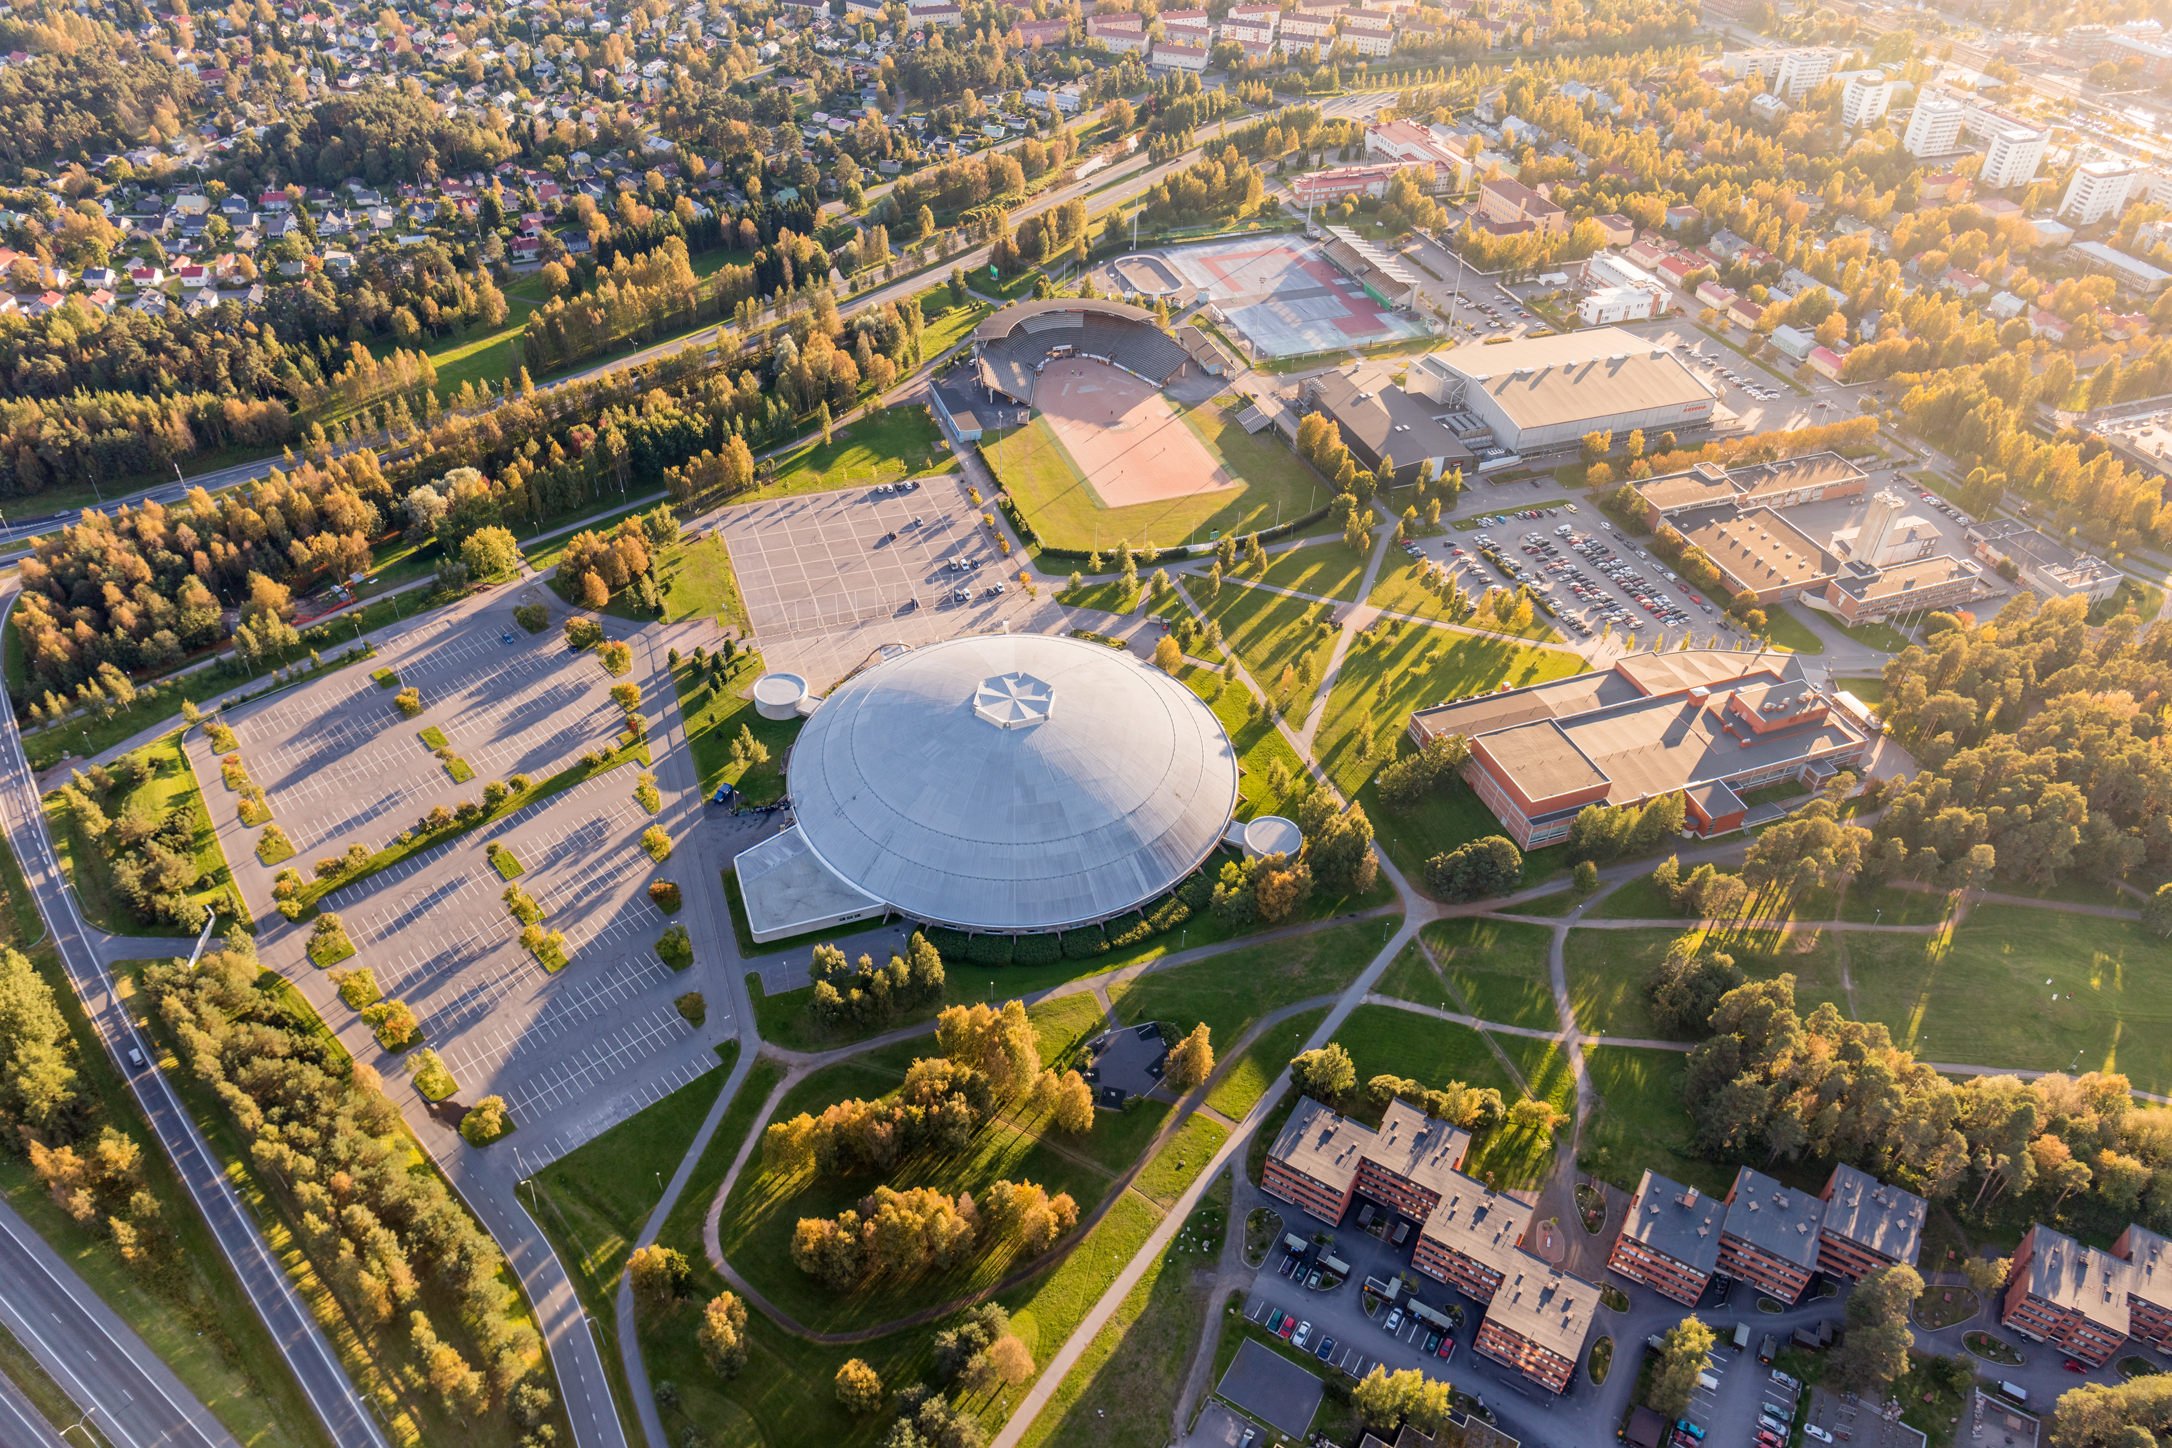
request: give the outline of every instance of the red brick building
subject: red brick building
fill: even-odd
[[[1915,1265],[1927,1211],[1924,1198],[1886,1184],[1851,1166],[1836,1166],[1820,1196],[1826,1205],[1818,1241],[1818,1268],[1832,1276],[1856,1282],[1871,1272],[1896,1264]]]
[[[1422,1223],[1447,1191],[1468,1180],[1457,1172],[1470,1140],[1468,1133],[1432,1118],[1401,1100],[1391,1101],[1377,1132],[1308,1097],[1300,1101],[1270,1151],[1263,1172],[1262,1189],[1333,1225],[1339,1223],[1359,1190]]]
[[[1598,1286],[1565,1273],[1532,1254],[1518,1252],[1512,1269],[1489,1304],[1474,1344],[1478,1352],[1517,1371],[1555,1394],[1563,1392],[1575,1374],[1590,1332],[1599,1293]]]
[[[2129,1334],[2131,1320],[2129,1302],[2134,1265],[2111,1252],[2088,1248],[2041,1224],[2036,1224],[2015,1252],[2002,1306],[2001,1324],[2032,1340],[2051,1344],[2093,1369],[2109,1361]]]
[[[1721,1221],[1727,1210],[1724,1204],[1647,1170],[1640,1179],[1608,1263],[1609,1269],[1690,1307],[1696,1304],[1719,1260]]]
[[[2160,1352],[2172,1352],[2172,1245],[2161,1235],[2137,1225],[2130,1225],[2115,1243],[2111,1251],[2130,1265],[2128,1300],[2130,1312],[2129,1332]]]
[[[1424,1219],[1411,1264],[1415,1269],[1452,1286],[1479,1303],[1490,1303],[1512,1265],[1512,1255],[1522,1242],[1534,1210],[1530,1204],[1491,1190],[1458,1172],[1457,1182]]]
[[[1818,1240],[1824,1205],[1820,1198],[1789,1188],[1745,1166],[1740,1169],[1727,1199],[1728,1210],[1721,1230],[1717,1269],[1786,1304],[1801,1297],[1818,1265]]]

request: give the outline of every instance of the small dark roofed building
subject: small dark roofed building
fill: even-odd
[[[1383,456],[1394,463],[1394,485],[1415,483],[1421,464],[1430,464],[1433,477],[1473,463],[1476,456],[1438,416],[1443,410],[1439,404],[1394,384],[1390,369],[1375,363],[1356,363],[1308,382],[1306,392],[1311,404],[1336,422],[1344,442],[1364,469],[1377,472]]]
[[[1927,1210],[1924,1199],[1898,1187],[1887,1185],[1850,1165],[1837,1165],[1820,1195],[1826,1205],[1819,1239],[1818,1268],[1829,1275],[1857,1282],[1868,1273],[1893,1265],[1915,1266]]]
[[[1610,1269],[1688,1306],[1694,1306],[1704,1291],[1720,1255],[1721,1222],[1728,1208],[1720,1202],[1646,1169],[1631,1200],[1625,1221],[1607,1265]]]
[[[1661,1448],[1668,1438],[1668,1422],[1648,1406],[1639,1405],[1633,1409],[1623,1440],[1633,1448]]]
[[[1728,1197],[1728,1208],[1721,1232],[1719,1270],[1788,1305],[1800,1297],[1818,1268],[1819,1230],[1824,1211],[1823,1200],[1806,1192],[1793,1190],[1746,1166],[1740,1169]]]

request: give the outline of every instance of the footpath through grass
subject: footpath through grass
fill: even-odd
[[[1552,931],[1545,927],[1476,917],[1459,917],[1428,924],[1421,932],[1432,961],[1414,943],[1402,952],[1377,985],[1377,993],[1468,1014],[1489,1022],[1552,1030],[1560,1028],[1550,984],[1549,961]]]
[[[1393,917],[1334,925],[1291,938],[1234,950],[1180,966],[1146,973],[1110,987],[1108,993],[1121,1024],[1130,1025],[1151,1020],[1165,1023],[1165,1036],[1174,1039],[1204,1022],[1218,1048],[1234,1045],[1257,1020],[1280,1007],[1315,997],[1341,993],[1364,970],[1396,926]]]

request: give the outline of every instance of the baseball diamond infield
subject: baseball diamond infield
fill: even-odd
[[[1071,466],[1105,508],[1119,508],[1237,487],[1241,484],[1209,452],[1157,388],[1113,366],[1081,357],[1050,361],[1035,388],[1034,403]]]

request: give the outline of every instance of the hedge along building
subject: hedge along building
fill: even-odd
[[[795,823],[738,856],[735,865],[752,936],[760,942],[889,914],[975,933],[1025,934],[1092,926],[1133,912],[1182,883],[1225,839],[1239,798],[1237,753],[1210,707],[1180,681],[1122,651],[1082,640],[1038,635],[973,635],[906,651],[850,678],[815,708],[786,762]]]

